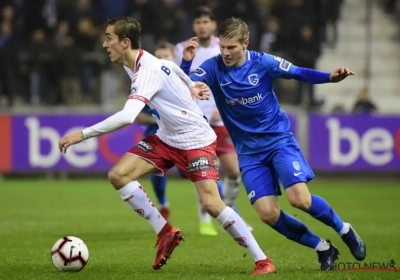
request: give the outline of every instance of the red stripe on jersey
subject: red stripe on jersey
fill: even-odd
[[[136,59],[135,68],[134,74],[135,73],[139,70],[140,66],[141,66],[139,62],[144,53],[142,49],[139,49],[138,51],[138,55]]]
[[[132,99],[141,101],[145,103],[146,104],[150,101],[146,98],[142,96],[135,94],[131,95],[129,95],[128,99]]]

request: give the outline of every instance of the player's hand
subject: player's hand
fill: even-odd
[[[331,73],[330,77],[330,81],[335,83],[339,82],[343,80],[348,76],[356,74],[354,72],[349,70],[349,68],[343,67],[336,69],[335,71]]]
[[[202,100],[209,100],[210,93],[210,89],[209,88],[205,83],[201,82],[195,82],[195,85],[191,90],[192,95],[196,97],[197,99]]]
[[[196,37],[192,37],[186,44],[184,47],[183,52],[183,59],[187,61],[192,61],[194,58],[196,54],[196,49],[198,46],[198,38]]]
[[[59,142],[59,146],[60,152],[65,153],[66,153],[68,147],[75,144],[79,143],[84,140],[84,136],[82,132],[81,131],[77,131],[69,134],[61,138]]]

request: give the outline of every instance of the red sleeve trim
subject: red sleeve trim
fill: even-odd
[[[131,94],[128,98],[128,99],[132,99],[141,101],[145,103],[146,104],[150,101],[146,98],[142,96],[135,94],[132,95]]]

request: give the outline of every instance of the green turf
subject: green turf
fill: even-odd
[[[243,257],[247,250],[240,247],[219,227],[219,237],[199,237],[194,188],[186,180],[170,180],[168,188],[169,199],[172,206],[172,223],[183,230],[186,241],[177,248],[168,264],[160,271],[154,271],[151,267],[155,253],[154,245],[156,238],[149,224],[132,211],[105,180],[74,180],[70,181],[20,180],[0,182],[0,279],[82,279],[86,280],[115,279],[253,279],[249,275],[254,267],[250,256]],[[310,185],[311,191],[326,198],[343,219],[352,223],[367,244],[368,252],[366,262],[386,262],[392,259],[400,263],[400,191],[398,183],[370,182],[317,180]],[[260,222],[249,204],[243,190],[238,204],[242,214],[255,228],[254,234],[261,246],[270,256],[278,270],[278,274],[261,276],[266,279],[400,279],[400,273],[379,271],[347,271],[323,273],[318,271],[319,264],[314,251],[291,242]],[[55,270],[50,261],[50,250],[56,239],[66,235],[81,237],[87,243],[90,253],[89,264],[79,273],[61,273]],[[330,238],[341,252],[340,261],[354,262],[347,248],[337,235],[329,228],[305,214],[288,206],[283,196],[280,200],[282,208],[299,218],[323,238]],[[147,180],[141,180],[151,198],[155,198]]]

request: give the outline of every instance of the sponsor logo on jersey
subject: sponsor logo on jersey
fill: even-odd
[[[152,145],[152,144],[142,141],[140,141],[136,146],[143,151],[147,153],[155,149],[154,148]]]
[[[212,165],[215,170],[219,170],[219,166],[218,157],[216,156],[211,156]]]
[[[200,157],[197,157],[189,161],[186,166],[187,170],[187,172],[195,172],[201,170],[209,170],[210,168],[210,163],[208,158],[204,156]]]
[[[227,104],[230,105],[243,105],[255,103],[259,101],[263,100],[263,95],[262,97],[261,93],[257,93],[255,96],[251,97],[243,97],[232,99],[225,99]]]

